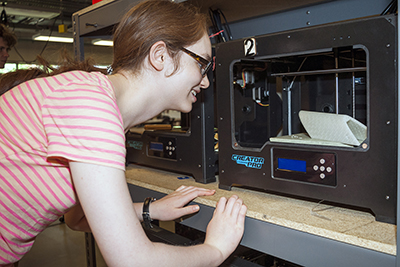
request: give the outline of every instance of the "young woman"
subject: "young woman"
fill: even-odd
[[[84,63],[65,62],[64,66],[50,74],[45,71],[23,71],[3,76],[0,82],[1,92],[6,91],[0,98],[0,265],[11,266],[30,250],[36,236],[50,224],[64,214],[66,223],[74,230],[92,231],[108,266],[218,266],[233,252],[243,235],[246,207],[236,195],[228,199],[221,198],[208,226],[204,244],[188,247],[177,247],[149,241],[141,226],[143,203],[132,203],[125,180],[125,151],[124,134],[130,127],[147,120],[167,109],[173,109],[185,112],[190,111],[198,93],[210,85],[206,75],[210,67],[211,45],[207,34],[206,17],[188,5],[159,0],[143,2],[132,9],[122,19],[114,33],[114,45],[113,74],[108,76],[98,72],[89,72],[93,68]],[[184,206],[198,196],[212,195],[215,191],[194,187],[182,186],[171,194],[149,205],[150,218],[161,220],[172,220],[197,211],[198,205]]]

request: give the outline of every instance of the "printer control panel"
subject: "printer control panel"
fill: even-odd
[[[336,155],[333,153],[328,153],[308,151],[288,149],[284,149],[272,148],[272,178],[290,180],[301,182],[312,183],[330,186],[336,186]]]

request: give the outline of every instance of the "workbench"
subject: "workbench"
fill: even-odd
[[[181,185],[202,187],[217,190],[213,196],[199,197],[193,201],[200,205],[200,211],[191,217],[183,219],[180,223],[198,230],[205,231],[207,225],[212,216],[213,211],[219,198],[223,196],[227,198],[234,194],[243,199],[248,209],[245,224],[245,232],[241,244],[252,249],[304,266],[364,266],[396,266],[396,226],[392,224],[377,222],[371,214],[364,212],[303,200],[233,187],[231,191],[223,190],[218,188],[218,182],[203,184],[197,183],[193,178],[183,175],[129,164],[126,171],[126,176],[130,192],[133,200],[139,202],[150,196],[159,198],[174,191]]]

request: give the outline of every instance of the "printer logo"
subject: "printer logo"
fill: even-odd
[[[137,150],[142,150],[143,146],[143,142],[139,141],[129,140],[127,142],[127,146],[133,148]]]
[[[243,155],[239,155],[233,154],[232,156],[232,160],[236,162],[237,164],[244,165],[247,167],[257,169],[261,169],[264,163],[264,158],[260,157],[256,157]]]

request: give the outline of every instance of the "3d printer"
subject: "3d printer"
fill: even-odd
[[[216,48],[216,79],[218,110],[219,154],[219,180],[221,188],[230,189],[233,185],[265,190],[282,194],[317,200],[369,210],[375,215],[376,220],[395,223],[396,214],[397,158],[397,116],[398,112],[397,91],[397,17],[390,15],[343,22],[265,35],[219,44]]]

